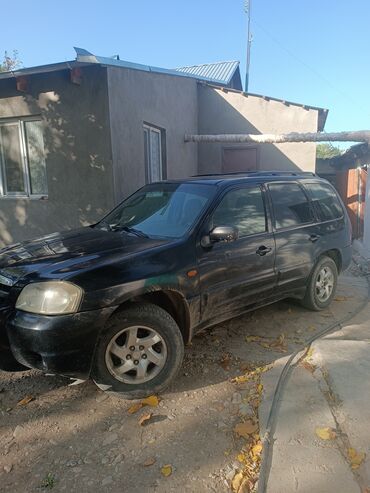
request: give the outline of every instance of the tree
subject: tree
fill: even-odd
[[[330,143],[323,143],[317,145],[316,154],[317,158],[320,159],[329,159],[338,156],[342,154],[342,152],[340,148]]]
[[[22,63],[18,56],[18,51],[14,49],[11,56],[6,50],[4,53],[3,61],[0,64],[0,72],[14,71],[22,66]]]

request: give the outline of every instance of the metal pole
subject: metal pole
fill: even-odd
[[[247,15],[247,50],[246,67],[245,88],[245,92],[248,92],[249,86],[249,73],[250,63],[251,47],[252,37],[250,32],[251,12],[251,1],[253,0],[245,0],[245,12]]]

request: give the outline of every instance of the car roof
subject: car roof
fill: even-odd
[[[321,178],[312,172],[298,172],[267,171],[265,172],[261,171],[259,172],[250,172],[222,174],[212,174],[196,175],[188,178],[172,180],[166,180],[167,183],[191,183],[215,185],[219,186],[242,183],[249,183],[265,181],[293,181],[299,179],[303,179],[312,178],[319,179]]]

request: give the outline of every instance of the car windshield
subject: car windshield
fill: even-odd
[[[122,203],[100,222],[97,226],[104,229],[128,231],[139,236],[180,238],[192,227],[215,193],[215,188],[210,185],[183,183],[158,183],[145,186]]]

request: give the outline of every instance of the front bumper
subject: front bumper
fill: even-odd
[[[85,379],[89,376],[95,349],[99,334],[115,307],[61,316],[46,316],[33,314],[20,311],[16,311],[9,315],[5,322],[7,336],[11,350],[17,362],[26,367],[39,369],[49,373],[61,374],[69,377]]]

